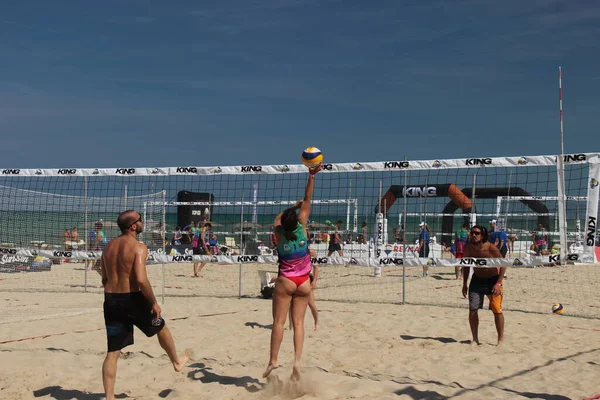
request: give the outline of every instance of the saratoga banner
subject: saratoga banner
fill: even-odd
[[[479,258],[448,259],[440,258],[396,257],[397,253],[390,253],[391,256],[387,257],[382,252],[382,257],[370,257],[366,256],[354,257],[312,257],[312,263],[321,266],[331,265],[348,266],[363,266],[380,267],[384,270],[386,266],[407,266],[414,267],[418,266],[443,267],[528,267],[558,263],[562,260],[560,254],[553,254],[542,256],[515,258],[495,258],[491,259]],[[148,264],[157,263],[163,264],[205,262],[216,264],[242,264],[246,263],[277,264],[278,260],[277,256],[269,255],[234,255],[230,256],[218,255],[213,256],[184,254],[171,255],[152,251],[148,256]],[[45,250],[18,248],[0,248],[0,257],[8,262],[23,261],[30,257],[46,257],[50,259],[68,259],[74,261],[99,260],[102,252],[69,251],[59,250]],[[567,254],[567,262],[580,262],[589,259],[589,254]]]

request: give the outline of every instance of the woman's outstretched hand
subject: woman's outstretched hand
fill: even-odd
[[[322,170],[322,164],[319,164],[319,165],[315,167],[309,168],[309,172],[311,175],[315,175],[317,173]]]

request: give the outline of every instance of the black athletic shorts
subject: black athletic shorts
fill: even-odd
[[[506,245],[505,245],[500,248],[499,249],[500,252],[503,257],[506,257],[506,255],[508,251],[508,249]]]
[[[204,247],[199,246],[201,247],[198,247],[192,248],[194,256],[195,255],[205,255],[206,253]]]
[[[342,249],[341,244],[339,243],[330,243],[328,249],[329,252],[341,251]]]
[[[109,352],[120,350],[134,343],[133,326],[137,327],[148,337],[153,336],[160,332],[165,325],[165,321],[161,318],[155,319],[152,311],[152,307],[149,301],[145,298],[141,292],[132,292],[130,293],[105,293],[104,310],[104,314],[107,336],[107,343]]]
[[[430,253],[430,250],[429,243],[424,243],[424,245],[420,247],[419,252],[419,257],[422,258],[428,258]]]

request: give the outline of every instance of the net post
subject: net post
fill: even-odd
[[[244,194],[242,190],[241,198],[241,202],[240,221],[240,233],[239,235],[240,239],[240,243],[241,255],[245,255],[245,251],[246,251],[243,241],[244,218],[243,214],[244,212]],[[240,291],[241,293],[241,288]]]
[[[566,265],[566,255],[568,254],[566,232],[567,225],[566,220],[565,192],[564,167],[564,139],[563,116],[562,80],[562,67],[559,65],[558,70],[559,98],[559,109],[560,131],[560,137],[561,153],[557,164],[558,172],[558,202],[559,208],[558,212],[559,216],[559,237],[561,250],[560,265]]]
[[[143,220],[144,222],[147,221],[147,202],[144,202],[143,207]],[[142,232],[141,235],[141,239],[143,242],[144,238],[144,232]]]
[[[564,182],[564,160],[562,155],[561,155],[557,164],[558,192],[558,209],[559,241],[561,249],[560,265],[566,265],[566,257],[568,253],[566,232],[567,228],[566,223],[565,189]]]
[[[239,278],[238,285],[239,289],[238,294],[238,299],[241,299],[242,295],[242,263],[239,263]]]
[[[357,233],[358,231],[358,199],[354,199],[353,201],[354,207],[354,217],[353,215],[354,223],[354,232]],[[366,243],[367,238],[364,238]]]
[[[346,226],[348,231],[350,231],[350,219],[351,207],[350,202],[347,203],[346,212]]]
[[[163,253],[166,254],[166,205],[165,207],[166,199],[166,190],[162,190],[162,230],[161,234],[163,235],[162,245]]]
[[[164,306],[165,300],[165,292],[166,288],[165,283],[165,264],[163,263],[161,263],[162,277],[162,303]]]
[[[427,225],[427,194],[425,193],[420,193],[420,199],[422,196],[423,200],[423,223],[424,221]],[[426,188],[428,184],[428,180],[426,177],[425,179],[425,186]]]
[[[85,248],[88,252],[88,242],[89,244],[88,235],[89,235],[88,228],[88,177],[84,175],[84,217],[85,235],[84,233],[85,241]],[[88,286],[88,260],[84,260],[84,292],[87,292]]]
[[[473,175],[472,195],[471,198],[472,204],[470,216],[470,221],[471,227],[477,224],[476,213],[476,203],[475,205],[476,197],[476,187],[477,173],[476,171]]]
[[[497,220],[500,218],[501,214],[501,210],[502,200],[501,196],[498,196],[496,199],[496,218]]]
[[[383,215],[381,211],[382,189],[382,182],[380,179],[379,186],[379,192],[377,209],[376,218],[375,230],[376,232],[374,244],[375,246],[375,250],[376,262],[374,267],[373,276],[377,277],[381,276],[381,270],[382,268],[380,262],[381,254],[383,239]]]
[[[162,232],[163,238],[162,242],[163,254],[166,254],[166,204],[166,190],[162,190]],[[165,280],[166,274],[165,267],[165,263],[161,264],[162,274],[162,304],[164,304],[165,300],[166,283]]]
[[[258,223],[257,214],[258,191],[258,183],[254,183],[253,186],[253,200],[252,223],[256,224]],[[254,239],[257,240],[258,238],[258,229],[255,228],[255,230]]]
[[[244,205],[243,207],[244,194],[242,190],[241,198],[241,202],[240,223],[240,246],[242,255],[245,255],[246,250],[245,246],[243,242],[243,236],[244,226],[243,215]],[[242,263],[239,263],[238,272],[238,299],[241,299],[242,295]]]
[[[403,213],[404,229],[400,226],[402,232],[403,250],[403,256],[402,279],[402,304],[406,304],[406,243],[407,241],[405,235],[406,235],[407,217],[407,195],[406,190],[408,179],[408,170],[405,169],[404,174],[404,180],[403,184],[404,188],[403,193]]]
[[[508,232],[509,226],[508,222],[509,212],[510,202],[506,202],[506,208],[504,220],[504,228],[505,232]],[[507,197],[511,196],[510,195],[512,182],[512,170],[509,175],[508,187],[507,192]],[[500,211],[501,209],[501,204],[500,206]]]

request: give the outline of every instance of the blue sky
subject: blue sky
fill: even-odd
[[[328,162],[336,162],[557,154],[559,150],[557,67],[563,66],[566,152],[599,151],[600,70],[600,2],[543,0],[510,1],[363,1],[290,0],[176,1],[90,1],[25,1],[4,3],[0,17],[0,105],[1,167],[27,168],[249,165],[297,163],[303,147],[320,146]]]

